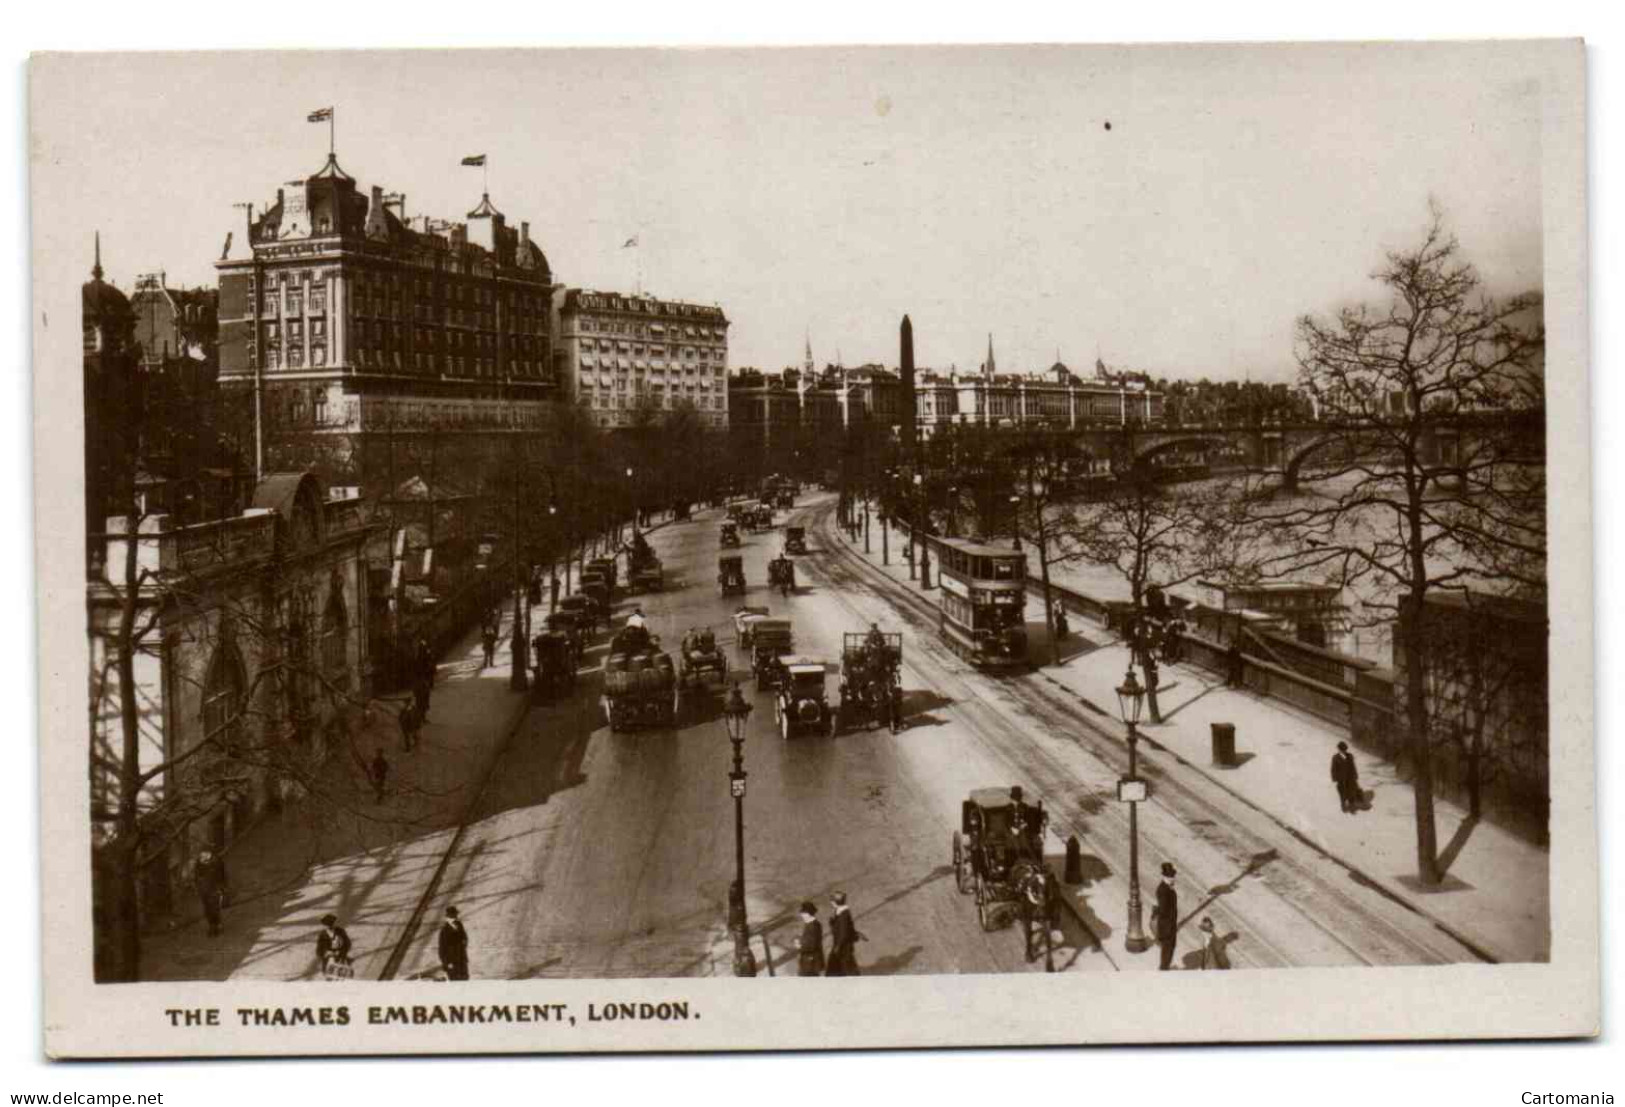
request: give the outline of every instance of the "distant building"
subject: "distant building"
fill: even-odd
[[[130,298],[135,343],[141,348],[141,363],[144,368],[160,369],[175,361],[184,360],[215,368],[218,360],[217,288],[170,289],[164,272],[139,275]]]
[[[725,429],[729,423],[727,330],[730,322],[720,307],[609,292],[560,288],[553,297],[555,370],[568,398],[585,408],[602,427],[628,426],[640,405],[656,412],[668,412],[685,402],[693,405],[705,425]]]
[[[922,434],[928,435],[944,425],[1023,426],[1042,425],[1072,429],[1090,426],[1159,423],[1164,417],[1164,396],[1138,381],[1086,381],[1074,375],[1063,363],[1057,362],[1043,373],[1019,374],[937,372],[922,370],[917,379],[915,397]],[[993,355],[990,341],[989,364]]]
[[[551,270],[526,221],[513,229],[487,195],[459,222],[405,216],[405,198],[374,186],[365,194],[331,155],[321,170],[276,190],[276,199],[229,236],[219,262],[220,382],[225,389],[262,389],[266,420],[286,431],[359,435],[427,430],[488,431],[536,425],[555,390],[550,338]]]

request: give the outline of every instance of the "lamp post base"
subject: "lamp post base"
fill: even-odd
[[[1150,939],[1142,935],[1130,934],[1125,941],[1125,949],[1129,952],[1138,954],[1147,951],[1153,944]]]
[[[742,925],[733,930],[734,949],[733,954],[734,976],[739,977],[755,977],[758,973],[757,963],[751,948],[748,929]]]

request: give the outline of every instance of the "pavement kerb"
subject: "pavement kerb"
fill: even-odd
[[[531,695],[527,692],[521,694],[504,721],[505,734],[501,741],[493,744],[480,778],[480,783],[459,817],[457,828],[392,949],[377,980],[391,980],[399,968],[443,877],[448,864],[457,851],[473,815],[482,799],[497,765],[512,743],[531,707]]]
[[[532,704],[531,695],[527,692],[520,695],[503,724],[506,733],[501,741],[493,745],[485,766],[481,773],[479,786],[460,815],[457,827],[393,947],[377,979],[381,981],[391,980],[400,969],[428,910],[436,895],[450,861],[456,855],[473,815],[478,808],[496,768],[522,726]],[[642,529],[641,533],[648,534],[674,523],[674,518]]]
[[[1140,740],[1196,773],[1229,795],[1270,820],[1300,842],[1346,870],[1357,880],[1397,904],[1423,918],[1486,963],[1499,963],[1500,959],[1487,950],[1484,943],[1463,933],[1459,927],[1446,921],[1381,880],[1370,876],[1362,867],[1307,836],[1274,814],[1236,791],[1225,782],[1175,751],[1141,732]],[[839,527],[830,527],[840,540],[842,551],[916,606],[931,607],[928,599],[895,579],[885,569],[870,563],[869,559],[854,547],[849,549],[850,541],[839,535]],[[1072,692],[1039,669],[1038,673],[1065,692]],[[1082,921],[1075,904],[1062,896],[1070,911]],[[1080,723],[1101,730],[1098,724],[1080,718]],[[1105,731],[1106,736],[1117,741],[1117,736]]]

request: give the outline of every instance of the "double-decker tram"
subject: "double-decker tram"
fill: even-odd
[[[935,538],[930,541],[937,555],[941,599],[940,636],[958,655],[979,666],[991,669],[1024,668],[1028,666],[1028,641],[1025,626],[1025,555],[1021,552],[955,538]]]

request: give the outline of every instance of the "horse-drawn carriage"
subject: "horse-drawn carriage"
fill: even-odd
[[[713,673],[725,684],[728,669],[727,658],[716,640],[714,632],[708,627],[690,628],[684,637],[680,649],[680,680],[684,687],[696,686],[704,681],[706,674]]]
[[[640,627],[626,627],[612,639],[604,666],[604,688],[602,703],[607,723],[612,732],[635,726],[669,727],[675,725],[680,714],[681,694],[676,669],[669,654],[659,651],[659,639]]]
[[[544,622],[545,632],[557,633],[565,637],[571,665],[579,667],[585,648],[584,636],[580,617],[576,612],[563,608],[561,603],[561,609],[546,615]]]
[[[834,733],[835,715],[827,700],[825,684],[826,670],[822,661],[806,657],[788,657],[779,662],[784,672],[775,701],[775,712],[782,739],[788,740],[797,730],[810,730],[816,733]]]
[[[753,629],[756,623],[770,616],[770,609],[765,606],[746,606],[736,608],[732,616],[736,635],[735,640],[739,649],[748,654],[751,650]]]
[[[532,642],[532,657],[534,672],[531,689],[533,697],[539,699],[546,695],[561,693],[574,686],[579,655],[567,631],[550,629],[536,635]]]
[[[738,548],[741,544],[737,522],[729,521],[721,524],[719,541],[721,546],[725,548],[731,547]]]
[[[639,533],[635,534],[633,543],[628,554],[628,585],[630,589],[640,592],[660,591],[663,587],[663,565],[660,559]]]
[[[769,562],[768,571],[768,576],[770,587],[779,589],[782,595],[786,597],[795,589],[795,571],[794,562],[788,557],[780,555]]]
[[[606,579],[612,596],[619,582],[617,560],[613,557],[600,557],[587,562],[584,567],[584,573],[589,573],[595,571],[602,573]]]
[[[793,652],[794,642],[793,625],[790,619],[764,617],[754,621],[750,628],[749,645],[753,678],[758,686],[776,688],[782,683],[786,675],[782,659]]]
[[[805,539],[805,528],[800,526],[786,527],[784,546],[784,554],[804,555],[807,551]]]
[[[869,632],[845,633],[843,641],[840,698],[837,709],[837,727],[886,725],[895,733],[902,727],[900,674],[902,654],[902,637],[900,633],[883,633],[876,629]]]
[[[742,555],[729,555],[718,558],[718,582],[721,595],[744,594],[746,590]]]
[[[580,636],[587,636],[593,633],[599,620],[599,606],[592,597],[582,592],[562,598],[559,602],[559,613],[571,616]]]
[[[962,803],[961,829],[952,835],[952,858],[957,890],[964,895],[974,893],[980,923],[984,930],[994,930],[1015,914],[1023,925],[1026,958],[1030,961],[1040,954],[1051,955],[1058,897],[1056,881],[1044,861],[1044,839],[1048,816],[1041,801],[1035,806],[1025,803],[1020,786],[1007,789],[993,787],[976,789]]]

